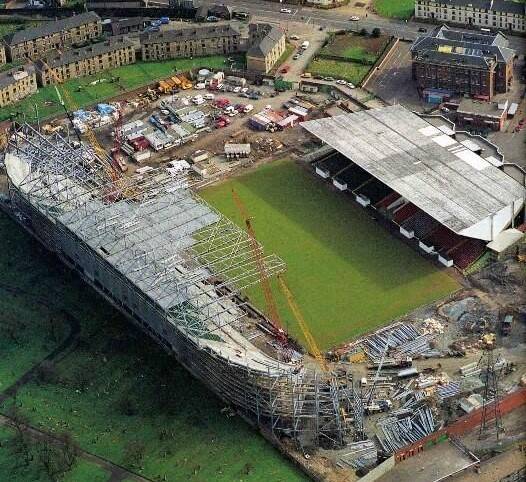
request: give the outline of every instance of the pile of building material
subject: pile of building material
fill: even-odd
[[[428,355],[427,354],[432,351],[429,341],[430,335],[422,335],[416,328],[411,325],[402,323],[396,323],[396,324],[376,332],[363,340],[363,344],[364,350],[372,360],[379,359],[383,356],[385,351],[390,352],[391,356],[398,358],[409,356],[415,357]]]
[[[423,321],[421,330],[423,335],[427,335],[444,334],[444,328],[442,324],[437,320],[433,318],[428,318]]]
[[[356,470],[361,469],[369,469],[373,467],[377,464],[378,456],[377,448],[374,442],[370,440],[363,440],[365,441],[355,442],[348,445],[350,451],[341,456],[337,464],[342,468],[350,467]]]
[[[460,372],[463,378],[480,375],[481,371],[479,367],[477,362],[473,362],[469,364],[461,367],[460,368]]]
[[[460,389],[461,383],[458,381],[452,381],[447,384],[437,387],[437,394],[440,401],[442,401],[447,398],[454,397],[460,393]]]
[[[73,120],[72,122],[75,129],[80,133],[85,133],[87,130],[104,126],[114,122],[118,116],[117,110],[114,106],[107,104],[98,104],[95,110],[86,110],[80,109],[74,112],[73,113]]]
[[[257,151],[266,152],[273,152],[282,148],[284,146],[278,140],[268,137],[269,138],[259,137],[254,140],[254,146]]]
[[[424,405],[413,411],[411,415],[403,417],[390,416],[378,421],[377,424],[380,430],[378,437],[379,442],[384,452],[389,454],[401,449],[406,446],[413,443],[435,431],[435,423],[430,408]]]
[[[484,403],[484,399],[482,395],[478,394],[473,394],[468,397],[461,399],[459,403],[460,408],[467,413],[469,413],[481,407]],[[491,400],[488,400],[489,404]]]

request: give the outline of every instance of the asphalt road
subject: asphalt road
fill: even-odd
[[[424,28],[428,30],[433,29],[433,24],[422,23],[411,21],[402,21],[394,19],[384,18],[372,15],[359,21],[349,21],[347,16],[340,8],[324,10],[303,6],[298,6],[260,0],[229,0],[226,4],[236,9],[246,11],[259,18],[269,21],[278,22],[286,25],[288,21],[299,22],[337,29],[349,29],[358,31],[364,28],[371,30],[376,27],[380,28],[383,32],[404,39],[413,40],[419,35],[418,28]],[[520,53],[526,52],[526,38],[515,36],[508,36],[510,43],[510,47],[515,49]],[[203,0],[202,4],[211,5],[218,3],[214,0]],[[285,7],[291,9],[291,14],[280,13],[280,9]],[[169,0],[156,0],[155,3],[167,4]]]

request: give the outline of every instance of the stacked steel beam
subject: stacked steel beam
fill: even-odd
[[[438,386],[437,390],[437,394],[441,402],[442,401],[447,398],[449,398],[458,395],[460,392],[460,382],[452,381],[445,385]]]
[[[414,443],[432,433],[435,429],[435,424],[431,410],[427,406],[423,406],[413,411],[412,414],[401,418],[390,416],[380,420],[377,424],[380,430],[380,434],[378,437],[380,444],[385,453],[392,453],[410,444]]]
[[[387,345],[393,357],[414,356],[425,356],[431,349],[429,342],[429,335],[422,335],[416,328],[411,325],[402,323],[398,323],[386,329],[377,332],[366,338],[363,342],[365,351],[372,360],[380,359]]]

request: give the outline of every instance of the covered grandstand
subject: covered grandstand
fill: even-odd
[[[525,188],[494,165],[483,150],[474,151],[466,142],[459,142],[445,120],[443,127],[431,124],[422,117],[398,105],[304,122],[303,127],[334,150],[315,162],[316,174],[331,181],[336,188],[353,196],[362,206],[374,209],[392,221],[406,238],[414,239],[421,250],[436,257],[444,265],[465,269],[482,255],[488,243],[499,239],[522,215],[526,193]]]

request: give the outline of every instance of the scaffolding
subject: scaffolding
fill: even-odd
[[[243,335],[242,325],[249,323],[254,311],[244,295],[247,289],[260,282],[261,272],[257,263],[264,262],[265,276],[272,277],[284,272],[286,265],[277,255],[265,253],[260,245],[261,260],[256,259],[248,234],[206,203],[196,192],[197,181],[187,177],[174,176],[164,169],[154,169],[145,174],[122,178],[118,184],[108,177],[98,153],[83,143],[73,142],[57,133],[47,137],[27,124],[14,124],[5,157],[12,208],[22,223],[65,262],[76,269],[84,279],[177,358],[179,362],[223,399],[248,415],[258,424],[269,427],[275,435],[286,434],[307,445],[341,446],[362,416],[348,373],[325,373],[305,368],[300,359],[295,362],[282,361],[279,351],[271,351],[272,339],[257,347]]]

